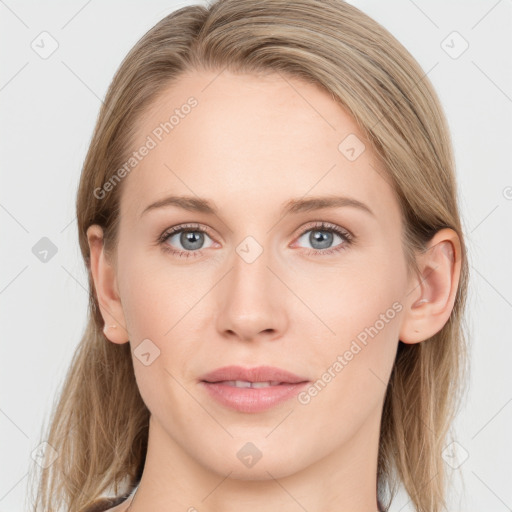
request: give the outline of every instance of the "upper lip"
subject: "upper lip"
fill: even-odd
[[[274,381],[282,383],[299,383],[308,381],[308,379],[297,375],[280,368],[267,366],[262,366],[250,368],[246,368],[239,366],[226,366],[217,369],[204,375],[199,379],[202,381],[211,382],[232,381],[265,382]]]

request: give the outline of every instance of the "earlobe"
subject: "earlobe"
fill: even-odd
[[[423,341],[433,336],[442,329],[450,317],[454,304],[460,276],[460,239],[454,230],[446,228],[437,232],[430,241],[425,251],[417,256],[418,264],[421,273],[410,285],[410,290],[407,294],[406,305],[400,332],[400,339],[403,343],[412,344]]]
[[[117,286],[115,268],[106,256],[104,251],[103,236],[103,229],[98,225],[91,225],[87,231],[87,235],[90,253],[90,270],[93,280],[100,311],[105,324],[103,330],[105,336],[112,342],[118,344],[122,344],[129,341],[125,325],[125,320]]]

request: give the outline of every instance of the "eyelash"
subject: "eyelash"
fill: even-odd
[[[297,238],[301,238],[305,234],[310,231],[321,231],[334,233],[338,235],[343,239],[343,243],[331,249],[320,250],[314,249],[306,249],[306,255],[319,255],[324,256],[343,251],[354,242],[355,237],[349,232],[333,224],[322,221],[310,226],[299,234]],[[167,239],[172,235],[183,232],[199,232],[204,233],[211,237],[208,230],[196,224],[188,224],[186,225],[179,225],[166,230],[157,238],[157,244],[161,246],[163,250],[176,256],[186,258],[200,256],[202,250],[188,251],[182,251],[174,249],[166,243]]]

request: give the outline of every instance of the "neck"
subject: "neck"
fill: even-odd
[[[146,510],[166,510],[170,512],[211,512],[215,511],[232,512],[249,509],[253,512],[267,512],[274,509],[283,512],[296,512],[298,508],[328,512],[348,511],[353,512],[374,512],[379,509],[376,493],[378,438],[380,427],[380,415],[368,419],[359,430],[336,450],[316,459],[315,463],[296,471],[287,471],[278,465],[272,465],[275,460],[269,458],[267,465],[256,464],[248,476],[233,475],[233,471],[217,472],[214,467],[206,467],[190,454],[184,451],[181,445],[166,432],[155,418],[151,416],[149,429],[148,448],[144,470],[138,489],[131,499],[128,508],[129,512],[142,512]],[[305,453],[303,457],[308,458],[312,455]]]

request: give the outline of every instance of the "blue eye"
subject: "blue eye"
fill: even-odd
[[[350,243],[350,236],[336,227],[330,227],[324,224],[307,230],[299,237],[299,241],[304,238],[311,245],[315,252],[321,252],[329,255],[333,250],[341,250],[340,245],[344,247]],[[336,241],[336,237],[342,242],[332,247],[332,244]]]
[[[189,225],[185,226],[181,225],[172,228],[163,233],[159,240],[164,249],[181,257],[187,257],[200,255],[199,250],[205,248],[202,247],[206,235],[211,240],[207,233],[200,225]],[[174,238],[178,239],[177,240],[185,250],[175,250],[169,245],[168,241]]]
[[[213,246],[213,239],[208,235],[208,230],[197,224],[188,224],[173,227],[167,230],[159,237],[158,242],[164,250],[173,254],[179,257],[193,257],[202,255],[201,250]],[[322,222],[318,222],[302,232],[298,239],[299,240],[307,236],[307,240],[313,247],[306,252],[307,255],[328,255],[345,249],[353,243],[354,238],[352,234],[345,230],[333,224]],[[176,249],[168,242],[174,239],[174,244],[180,244],[183,249]],[[330,247],[336,236],[342,241],[333,247]],[[210,239],[210,244],[204,248],[205,238]]]
[[[310,254],[320,253],[323,254],[331,254],[334,252],[345,249],[352,241],[352,236],[346,231],[341,229],[336,226],[325,223],[321,223],[303,232],[299,239],[306,238],[307,242],[311,244],[313,250],[307,253]],[[342,241],[333,247],[332,246],[332,245],[336,237]]]

